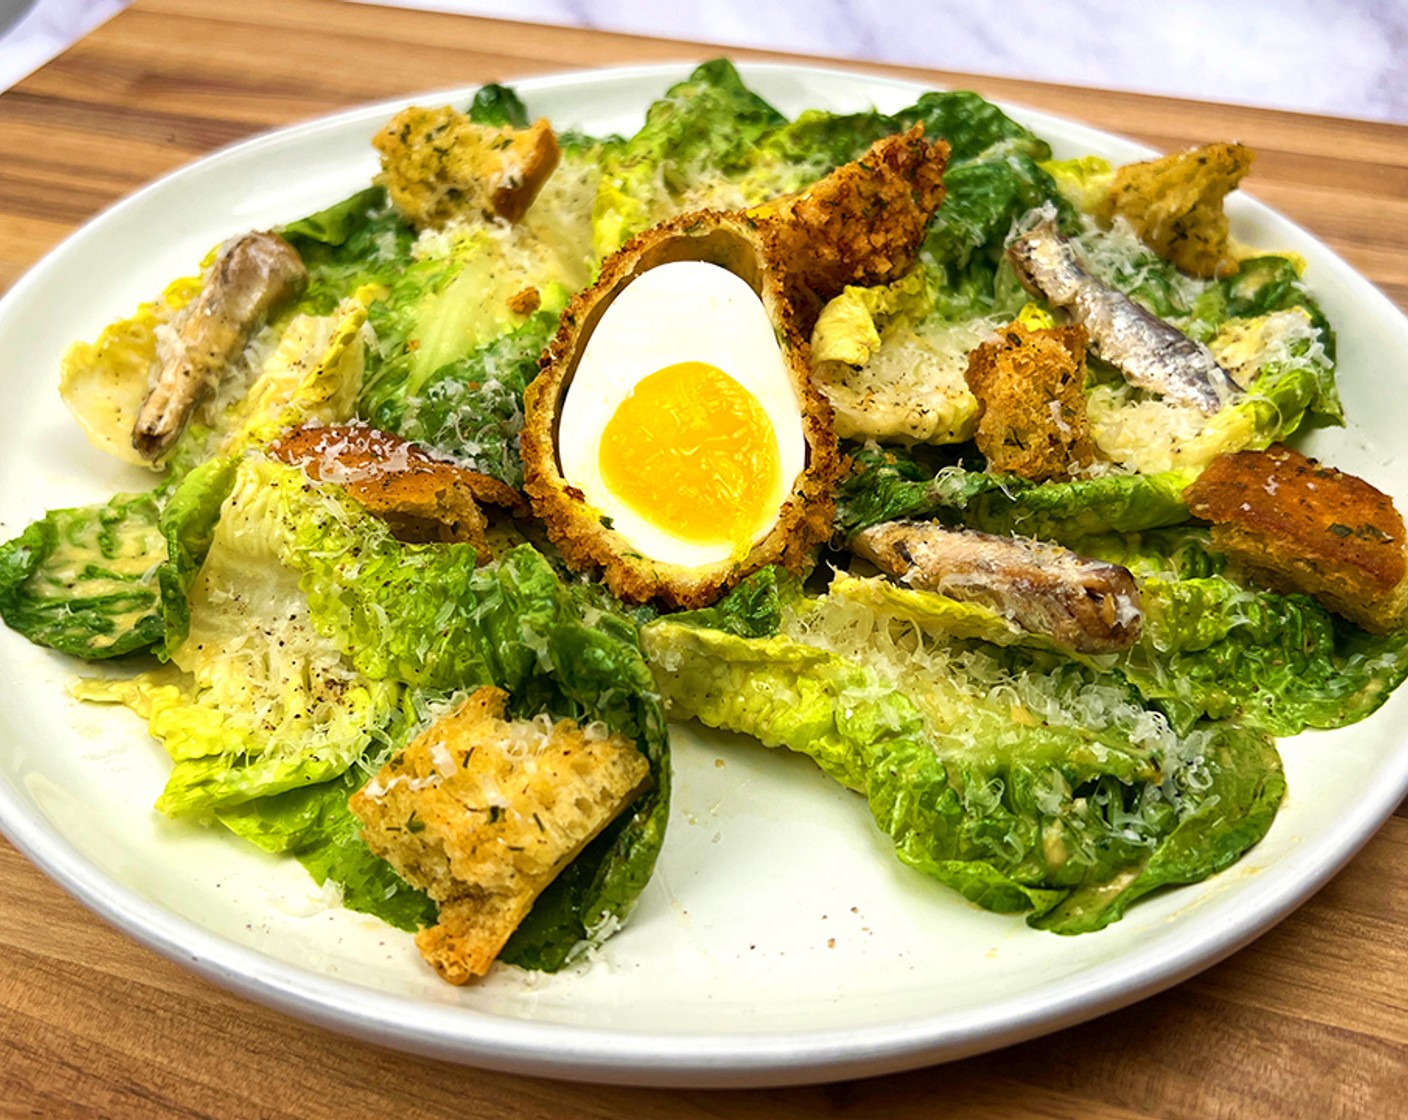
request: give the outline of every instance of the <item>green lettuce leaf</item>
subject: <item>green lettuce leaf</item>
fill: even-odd
[[[187,473],[176,486],[162,513],[160,527],[166,546],[166,561],[157,572],[164,623],[164,639],[159,654],[164,658],[184,641],[189,631],[190,613],[187,596],[192,583],[211,546],[224,502],[235,485],[238,457],[232,457],[209,460]]]
[[[1001,144],[1005,150],[1020,153],[1034,159],[1043,160],[1050,158],[1049,144],[1009,117],[996,106],[972,91],[945,91],[924,93],[914,105],[897,113],[894,119],[898,129],[906,129],[921,121],[928,139],[944,138],[950,146],[950,164],[960,164],[976,158]]]
[[[7,625],[32,641],[84,659],[112,658],[160,644],[165,633],[156,574],[166,558],[166,543],[158,523],[165,493],[160,489],[140,495],[119,495],[102,505],[52,511],[0,547],[0,613]]]
[[[1336,354],[1336,341],[1333,329],[1318,303],[1310,294],[1303,282],[1296,261],[1280,255],[1263,255],[1241,261],[1236,272],[1220,280],[1218,287],[1224,297],[1227,317],[1253,318],[1279,311],[1300,308],[1305,312],[1321,336],[1324,347],[1332,361]]]
[[[280,232],[304,255],[315,244],[336,248],[344,245],[354,232],[365,229],[374,214],[386,205],[386,195],[383,187],[373,186],[313,214],[285,225]]]
[[[374,387],[362,395],[361,414],[374,426],[453,456],[469,468],[491,475],[518,489],[524,479],[517,441],[523,420],[523,393],[538,371],[538,357],[556,329],[558,312],[545,310],[530,317],[524,324],[467,356],[442,366],[431,374],[413,395],[404,381],[385,373]]]
[[[838,486],[835,521],[836,537],[843,539],[870,526],[893,520],[916,519],[936,519],[951,523],[957,520],[959,511],[987,485],[984,476],[950,467],[935,470],[909,450],[892,446],[865,445],[847,448],[853,466]]]
[[[511,294],[507,279],[498,248],[482,230],[471,230],[453,238],[446,252],[409,261],[388,284],[389,292],[369,307],[369,320],[379,341],[369,369],[360,406],[365,415],[373,413],[388,399],[395,399],[404,409],[441,368],[468,356],[523,323],[526,317],[512,313],[505,302]],[[544,284],[556,278],[544,276]]]
[[[1249,847],[1268,827],[1283,790],[1278,755],[1264,734],[1212,724],[1179,739],[1117,679],[1039,651],[957,641],[942,647],[921,642],[925,659],[895,651],[918,648],[900,639],[884,649],[895,624],[857,600],[828,598],[799,605],[781,634],[753,638],[702,626],[688,614],[662,617],[643,628],[643,641],[672,712],[806,754],[834,779],[865,796],[876,824],[894,841],[899,859],[992,910],[1029,912],[1032,923],[1063,933],[1095,929],[1116,919],[1132,899],[1160,884],[1201,879]],[[825,646],[837,635],[871,635],[845,655]]]
[[[649,107],[643,127],[622,145],[606,154],[593,211],[593,246],[598,260],[610,255],[630,237],[674,212],[675,200],[690,185],[709,176],[738,176],[753,162],[756,145],[765,134],[786,124],[786,118],[745,86],[731,62],[721,58],[704,64]]]
[[[762,638],[776,635],[781,625],[783,609],[801,599],[802,591],[797,579],[775,564],[756,571],[743,580],[727,595],[712,606],[674,614],[669,618],[676,623],[715,630],[745,638]]]
[[[389,203],[383,188],[378,187],[358,192],[342,202],[283,228],[299,251],[308,273],[308,285],[294,310],[317,315],[328,314],[360,288],[369,284],[389,289],[393,279],[412,263],[411,251],[417,235]]]
[[[1189,518],[1182,494],[1192,477],[1179,471],[1145,475],[1108,475],[1059,483],[1037,483],[1014,476],[994,475],[949,465],[933,473],[914,456],[898,448],[865,447],[852,451],[853,467],[838,488],[836,523],[838,535],[844,537],[875,524],[898,519],[938,520],[1000,534],[1016,534],[1055,541],[1073,547],[1087,536],[1108,532],[1127,533],[1177,524]]]
[[[768,747],[783,747],[811,757],[824,772],[848,788],[864,793],[869,783],[868,753],[885,749],[872,741],[883,729],[897,728],[899,733],[917,734],[918,715],[902,696],[893,693],[865,703],[839,704],[839,697],[881,692],[866,669],[780,635],[749,639],[690,623],[686,615],[657,619],[641,632],[661,690],[678,718],[696,718],[707,725],[750,734]]]
[[[478,124],[498,127],[527,128],[530,123],[526,108],[518,94],[512,88],[496,83],[489,83],[477,90],[471,101],[468,112],[470,119]]]
[[[1303,305],[1290,304],[1255,315],[1230,315],[1209,341],[1217,358],[1235,372],[1239,363],[1249,359],[1248,351],[1265,350],[1272,355],[1259,361],[1247,389],[1247,398],[1233,407],[1251,411],[1258,434],[1266,440],[1259,447],[1295,432],[1306,413],[1314,413],[1328,423],[1343,425],[1344,417],[1335,379],[1334,337],[1314,304]]]
[[[569,295],[581,279],[547,242],[524,234],[514,250],[484,229],[465,227],[435,252],[406,263],[387,281],[387,293],[370,304],[367,317],[376,334],[356,412],[376,427],[428,445],[515,486],[522,484],[516,442],[522,418],[522,391],[535,373],[538,354],[550,338]],[[510,310],[508,299],[528,285],[538,288],[540,309],[527,315]]]
[[[1013,314],[1027,299],[1002,251],[1015,222],[1028,212],[1047,205],[1054,208],[1064,229],[1074,229],[1075,211],[1040,164],[1051,155],[1048,144],[974,93],[925,94],[913,109],[899,113],[899,121],[924,120],[926,136],[945,135],[951,146],[951,159],[945,175],[946,199],[930,224],[920,251],[920,265],[930,278],[935,295],[935,313],[950,322],[978,315]]]
[[[1142,860],[1109,882],[1083,884],[1052,909],[1028,920],[1035,927],[1066,935],[1095,931],[1122,917],[1130,903],[1158,888],[1197,882],[1231,865],[1266,834],[1286,794],[1285,779],[1274,743],[1262,734],[1230,724],[1212,724],[1197,758],[1175,767],[1167,779],[1180,790],[1180,810],[1176,827]]]
[[[948,276],[948,269],[964,269],[978,254],[990,262],[989,269],[995,275],[1005,240],[1015,221],[1029,211],[1057,200],[1068,209],[1051,179],[1030,156],[999,151],[952,166],[945,174],[946,198],[930,225],[919,256],[925,268],[938,276]]]
[[[1335,615],[1307,596],[1249,590],[1221,576],[1169,581],[1153,578],[1140,581],[1145,625],[1139,644],[1119,660],[1120,671],[1149,699],[1159,702],[1175,721],[1186,726],[1199,717],[1234,718],[1277,735],[1296,734],[1308,728],[1334,728],[1351,724],[1375,712],[1408,674],[1408,629],[1387,635],[1372,635]]]
[[[388,863],[371,854],[361,839],[361,822],[348,810],[348,800],[367,778],[363,770],[354,766],[340,778],[243,803],[216,811],[219,821],[238,836],[270,853],[290,853],[302,863],[319,886],[331,880],[339,886],[343,906],[372,915],[408,933],[437,921],[438,909],[432,899],[400,878]]]
[[[794,121],[765,134],[759,141],[754,158],[755,167],[768,167],[772,181],[783,190],[797,190],[844,164],[859,158],[876,141],[894,133],[900,126],[896,119],[873,110],[849,114],[836,114],[815,110],[803,111]],[[791,183],[787,181],[787,168],[791,169]]]
[[[1191,478],[1182,471],[1172,471],[1146,475],[1109,475],[1057,483],[1036,483],[1007,476],[994,476],[1000,484],[983,490],[964,505],[963,523],[990,533],[1035,537],[1076,547],[1086,536],[1109,532],[1126,533],[1179,524],[1189,516],[1182,495]]]

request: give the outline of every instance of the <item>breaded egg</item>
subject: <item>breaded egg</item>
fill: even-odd
[[[613,594],[625,601],[703,607],[756,568],[776,562],[800,572],[816,544],[828,536],[841,464],[829,407],[811,382],[808,349],[769,242],[770,228],[743,215],[702,212],[679,217],[636,237],[605,262],[597,282],[574,297],[526,395],[522,444],[526,492],[566,562],[574,569],[600,571]]]
[[[808,335],[819,309],[847,285],[889,283],[910,268],[929,218],[942,199],[945,143],[924,141],[919,127],[878,141],[860,160],[842,166],[804,191],[748,212],[701,211],[682,214],[636,236],[604,261],[597,282],[573,297],[526,397],[522,445],[526,492],[566,563],[575,570],[599,571],[618,599],[691,608],[707,605],[750,573],[774,562],[800,574],[813,559],[815,547],[829,536],[842,464],[830,404],[812,381]]]
[[[608,305],[583,349],[561,410],[558,451],[563,476],[643,557],[691,568],[742,557],[775,526],[782,503],[807,462],[801,407],[771,322],[758,294],[739,276],[717,264],[695,260],[666,263],[637,277]]]

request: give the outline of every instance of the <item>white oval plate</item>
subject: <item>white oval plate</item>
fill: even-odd
[[[659,868],[630,923],[590,961],[549,977],[500,967],[485,982],[460,990],[441,983],[419,960],[409,936],[327,902],[295,862],[266,857],[217,831],[164,820],[151,810],[169,764],[133,715],[72,702],[65,690],[77,664],[0,632],[0,823],[10,838],[64,888],[140,941],[228,987],[305,1019],[391,1047],[501,1070],[615,1083],[732,1086],[796,1083],[895,1071],[995,1048],[1095,1016],[1178,982],[1246,944],[1306,899],[1374,832],[1408,790],[1408,689],[1361,726],[1284,742],[1290,796],[1267,839],[1232,869],[1204,883],[1147,898],[1111,929],[1071,939],[1028,929],[1019,918],[987,914],[896,862],[861,800],[830,783],[807,760],[725,736],[677,728],[675,813]],[[81,229],[26,276],[0,305],[0,382],[8,406],[0,449],[0,530],[7,539],[48,508],[94,502],[151,480],[91,449],[56,397],[60,354],[190,270],[212,245],[237,232],[291,220],[362,188],[377,166],[368,140],[398,106],[384,103],[286,129],[223,150],[147,187]],[[1408,398],[1394,369],[1408,369],[1408,323],[1379,292],[1308,234],[1246,197],[1231,202],[1235,236],[1258,247],[1295,250],[1309,261],[1308,280],[1341,334],[1341,386],[1351,428],[1315,433],[1309,449],[1403,499],[1408,492],[1401,433],[1408,429]],[[633,132],[646,105],[687,69],[657,66],[518,82],[532,113],[594,132]],[[745,80],[789,115],[808,107],[893,110],[913,101],[922,86],[808,67],[745,66]],[[1013,111],[1066,156],[1095,152],[1121,162],[1149,154],[1136,144],[1036,112]],[[468,99],[458,90],[422,102]]]

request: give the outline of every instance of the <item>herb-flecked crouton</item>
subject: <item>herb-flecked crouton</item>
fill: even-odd
[[[980,344],[970,355],[965,380],[981,406],[974,439],[992,471],[1014,473],[1033,480],[1066,479],[1095,460],[1095,446],[1090,434],[1084,391],[1086,332],[1080,325],[1031,330],[1018,321],[1001,329],[996,340]]]
[[[1250,148],[1234,143],[1218,143],[1118,168],[1109,194],[1108,215],[1125,217],[1145,244],[1190,275],[1207,278],[1231,271],[1236,266],[1228,251],[1229,223],[1224,211],[1224,199],[1248,172],[1254,154]]]
[[[595,723],[581,728],[572,720],[553,721],[544,714],[530,720],[504,720],[507,693],[484,686],[393,756],[348,804],[363,826],[363,838],[371,851],[440,904],[440,921],[418,932],[416,943],[423,956],[446,980],[459,985],[484,974],[541,891],[649,784],[649,764],[630,740]]]
[[[1192,514],[1212,523],[1212,544],[1279,591],[1308,593],[1343,616],[1375,632],[1389,632],[1402,624],[1408,597],[1404,522],[1389,497],[1359,477],[1323,465],[1286,446],[1274,445],[1264,451],[1244,451],[1218,456],[1184,495]]]
[[[435,109],[409,108],[396,115],[372,141],[381,155],[382,169],[375,181],[385,186],[393,206],[417,228],[437,227],[456,217],[485,215],[519,221],[559,162],[560,153],[552,127],[543,119],[526,129],[481,125],[449,106]]]

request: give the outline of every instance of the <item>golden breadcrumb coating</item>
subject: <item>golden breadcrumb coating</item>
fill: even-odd
[[[1217,143],[1117,169],[1108,198],[1107,217],[1124,216],[1146,244],[1188,274],[1206,278],[1225,274],[1236,268],[1228,247],[1229,224],[1224,211],[1224,198],[1249,171],[1254,154],[1251,149],[1236,143]]]
[[[750,218],[770,224],[775,232],[775,249],[788,272],[789,291],[808,334],[819,309],[847,285],[873,286],[898,280],[913,262],[928,222],[944,199],[943,175],[949,148],[943,140],[928,141],[922,137],[922,123],[905,132],[880,139],[860,159],[839,167],[801,193],[786,196],[746,211]]]
[[[1018,321],[999,330],[997,340],[983,343],[971,352],[965,378],[980,407],[975,439],[991,471],[1010,472],[1037,481],[1066,478],[1095,461],[1095,447],[1089,428],[1084,390],[1086,331],[1080,324],[1031,331]]]
[[[580,728],[573,720],[504,720],[507,693],[485,686],[423,732],[349,800],[349,807],[363,824],[362,837],[371,851],[440,904],[440,922],[419,932],[415,941],[424,958],[450,983],[461,984],[485,973],[540,893],[649,783],[649,763],[630,740],[595,723]]]
[[[437,227],[456,217],[488,215],[514,222],[521,218],[559,162],[560,152],[551,126],[542,118],[526,129],[481,125],[449,106],[433,109],[411,107],[397,114],[372,141],[381,156],[382,170],[374,180],[386,187],[394,207],[417,228]]]
[[[1278,590],[1311,594],[1334,611],[1372,631],[1385,633],[1402,625],[1408,598],[1404,523],[1391,498],[1359,477],[1322,465],[1285,445],[1275,445],[1264,451],[1243,451],[1219,456],[1184,493],[1192,515],[1212,523],[1212,544]]]
[[[367,426],[337,425],[294,429],[272,442],[266,450],[271,457],[302,467],[311,478],[335,482],[372,513],[388,523],[397,539],[409,542],[467,542],[474,546],[480,564],[493,560],[494,552],[486,537],[488,521],[481,505],[488,503],[521,516],[530,512],[521,494],[497,479],[438,459],[403,438]]]

